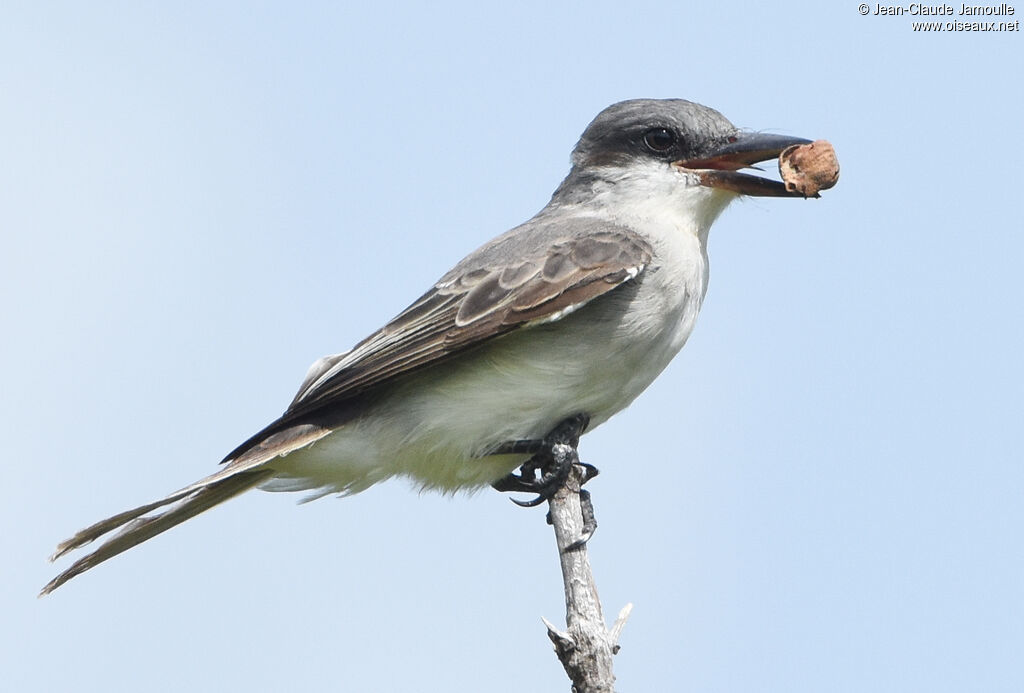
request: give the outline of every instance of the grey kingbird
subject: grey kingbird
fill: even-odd
[[[315,361],[284,414],[227,455],[219,471],[163,498],[96,523],[58,546],[54,560],[112,531],[118,531],[93,552],[81,558],[43,588],[43,595],[92,567],[250,488],[309,492],[313,496],[356,493],[393,476],[408,477],[421,487],[448,491],[483,487],[506,477],[529,457],[508,443],[541,439],[568,417],[582,414],[593,429],[630,404],[670,362],[692,332],[708,284],[707,236],[714,219],[739,195],[795,196],[781,183],[738,171],[809,140],[741,131],[715,110],[684,100],[629,100],[609,106],[590,123],[572,152],[570,172],[538,215],[471,252],[402,313],[348,351]]]

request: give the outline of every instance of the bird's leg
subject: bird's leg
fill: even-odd
[[[530,458],[519,467],[519,474],[511,473],[494,483],[493,487],[500,492],[519,492],[536,493],[537,497],[528,501],[511,500],[522,507],[534,507],[548,500],[565,482],[573,464],[580,464],[577,449],[580,436],[589,423],[589,416],[581,413],[565,419],[540,440],[519,440],[504,444],[489,454],[531,454]],[[590,465],[582,465],[586,468],[585,481],[597,475],[597,469]]]

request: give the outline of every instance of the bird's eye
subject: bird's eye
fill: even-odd
[[[674,133],[665,128],[655,128],[646,132],[643,137],[644,144],[652,150],[659,152],[664,152],[668,150],[675,144],[676,140]]]

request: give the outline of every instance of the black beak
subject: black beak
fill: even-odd
[[[738,170],[762,161],[777,158],[783,150],[793,145],[809,144],[811,140],[773,134],[737,133],[725,143],[711,148],[699,158],[676,161],[674,165],[697,175],[702,185],[727,190],[741,194],[755,196],[805,197],[800,193],[787,190],[782,182],[738,172]]]

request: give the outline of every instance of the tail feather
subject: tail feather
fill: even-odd
[[[90,526],[59,545],[51,560],[55,560],[69,552],[82,546],[117,528],[122,528],[94,551],[78,560],[48,583],[41,591],[39,597],[48,594],[76,576],[144,541],[149,539],[253,487],[273,475],[274,471],[265,468],[235,471],[225,470],[162,499],[119,514]],[[167,505],[172,507],[148,517],[147,513]]]
[[[188,495],[188,490],[182,490],[170,495],[165,498],[118,514],[94,524],[78,532],[72,537],[58,544],[56,551],[49,557],[49,561],[53,562],[70,552],[79,548],[91,542],[105,534],[155,509],[179,500]]]

